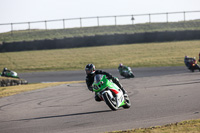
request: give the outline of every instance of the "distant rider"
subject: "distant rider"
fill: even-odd
[[[184,61],[185,65],[189,68],[191,67],[191,62],[193,62],[195,63],[195,67],[200,71],[200,66],[196,63],[195,62],[196,62],[196,58],[194,57],[195,58],[190,58],[187,56],[185,56]]]
[[[6,76],[7,71],[8,72],[12,72],[6,68],[4,68],[2,72],[2,75],[0,76]]]
[[[128,70],[127,71],[129,70],[127,66],[125,66],[121,63],[122,64],[119,64],[118,68],[120,75],[123,75],[124,74],[124,70]]]
[[[113,83],[115,83],[123,92],[124,96],[127,96],[126,92],[128,91],[124,90],[123,86],[119,83],[119,80],[111,75],[111,74],[101,70],[95,70],[95,66],[92,64],[87,64],[85,68],[86,74],[87,74],[86,78],[86,82],[87,86],[90,91],[93,91],[93,89],[92,85],[94,81],[94,77],[96,74],[100,74],[107,75],[105,76],[109,79],[112,79]],[[95,93],[95,100],[97,101],[101,101],[101,100]]]
[[[185,56],[184,61],[185,64],[189,69],[191,66],[190,62],[195,60],[193,59],[195,58],[190,58],[187,56]]]

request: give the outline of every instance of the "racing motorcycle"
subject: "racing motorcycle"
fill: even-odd
[[[130,67],[128,67],[128,71],[127,69],[125,70],[121,70],[123,71],[119,74],[122,76],[126,78],[134,78],[135,77]]]
[[[190,59],[188,60],[188,64],[186,64],[186,66],[190,71],[194,72],[194,70],[199,70],[200,72],[200,69],[199,65],[198,65],[196,60],[192,59]]]
[[[128,96],[124,97],[122,90],[114,83],[110,80],[106,78],[106,75],[98,74],[94,76],[93,90],[99,97],[103,101],[110,107],[110,109],[115,111],[116,110],[121,107],[126,108],[130,108],[131,104],[130,100]]]
[[[13,71],[9,71],[11,72],[6,72],[4,76],[3,74],[3,76],[7,77],[18,78],[19,78],[17,73]],[[1,74],[0,72],[0,76],[2,76],[2,72]]]

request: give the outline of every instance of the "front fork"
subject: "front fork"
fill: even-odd
[[[107,93],[109,96],[111,100],[116,101],[116,106],[119,107],[120,107],[122,103],[123,103],[125,99],[124,100],[123,92],[121,90],[117,92],[119,93],[115,94],[117,96],[114,97],[112,93],[115,93],[110,91],[113,91],[111,90],[107,90],[103,92],[102,95],[105,93]]]

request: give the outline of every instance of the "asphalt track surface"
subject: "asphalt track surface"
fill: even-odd
[[[70,81],[80,81],[85,80],[85,71],[83,70],[81,71],[67,71],[49,72],[45,72],[23,73],[19,74],[19,77],[25,79],[30,83],[36,83],[47,82],[51,82]],[[142,68],[132,68],[133,71],[135,76],[138,78],[145,77],[160,76],[164,75],[177,74],[188,72],[188,71],[185,67],[168,67]],[[120,75],[117,69],[105,69],[103,70],[110,73],[114,76],[120,78],[118,79],[123,79]]]
[[[111,72],[114,76],[120,77],[120,82],[121,82],[128,92],[132,104],[131,108],[127,109],[120,108],[118,111],[111,111],[109,107],[103,102],[96,102],[94,99],[94,93],[89,92],[86,87],[85,83],[66,84],[58,86],[41,89],[23,93],[17,95],[6,97],[0,99],[0,133],[67,133],[65,132],[73,133],[77,132],[84,133],[94,133],[110,131],[123,130],[135,128],[148,127],[159,125],[164,125],[169,123],[173,123],[191,119],[200,119],[200,72],[196,71],[193,73],[189,71],[184,67],[162,67],[160,68],[138,68],[132,70],[135,72],[136,78],[128,79],[121,78],[115,70],[108,69],[107,71]],[[77,80],[85,80],[85,75],[84,71],[76,71],[74,72],[53,72],[21,74],[24,77],[32,75],[32,78],[26,80],[30,82],[50,82],[59,81],[59,77],[66,77],[64,81]],[[43,74],[39,78],[40,80],[33,78],[38,75]]]

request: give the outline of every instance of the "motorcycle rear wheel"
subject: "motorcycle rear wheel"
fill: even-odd
[[[134,78],[135,77],[132,72],[130,75],[131,78]]]
[[[128,95],[125,99],[126,105],[123,106],[123,108],[127,109],[131,107],[131,103],[129,98]]]

